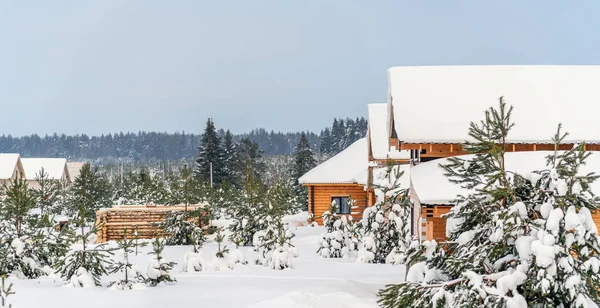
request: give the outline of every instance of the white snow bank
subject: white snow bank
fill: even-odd
[[[287,215],[283,217],[282,221],[287,224],[291,226],[307,226],[308,224],[308,211],[304,211],[299,213],[291,215]]]
[[[343,292],[330,293],[321,295],[317,295],[305,292],[294,292],[262,302],[250,306],[250,308],[280,308],[284,307],[289,308],[327,308],[334,307],[357,308],[374,308],[378,307],[375,302],[364,300],[349,293]]]

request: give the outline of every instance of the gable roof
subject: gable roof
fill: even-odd
[[[394,159],[410,159],[410,151],[399,151],[395,149],[390,149],[389,143],[390,137],[387,118],[388,118],[388,106],[384,103],[379,104],[368,104],[368,131],[372,156],[375,160]]]
[[[34,180],[41,170],[43,168],[49,179],[55,180],[59,180],[63,178],[67,173],[66,168],[67,164],[67,160],[63,158],[21,158],[25,175],[26,180]]]
[[[368,155],[367,138],[362,138],[352,144],[344,150],[331,158],[312,169],[298,179],[300,184],[345,184],[356,183],[366,185],[368,173]]]
[[[515,125],[510,134],[510,143],[550,143],[560,121],[565,129],[570,134],[566,143],[584,141],[591,143],[600,143],[600,129],[596,128],[597,115],[600,110],[600,92],[596,89],[600,81],[600,66],[575,66],[541,65],[539,66],[423,66],[393,67],[388,70],[388,101],[390,112],[393,105],[396,132],[400,141],[408,143],[451,143],[469,141],[468,130],[471,121],[477,122],[485,117],[483,111],[492,106],[497,107],[499,97],[503,96],[507,105],[514,105],[513,120]]]
[[[421,163],[411,168],[411,176],[412,186],[422,204],[452,204],[452,200],[456,199],[457,195],[466,195],[470,191],[463,188],[458,184],[453,183],[444,175],[444,171],[439,165],[444,165],[449,163],[448,158],[443,158]],[[533,171],[548,169],[546,165],[546,157],[554,153],[551,151],[536,151],[534,152],[513,152],[505,153],[505,165],[507,171],[516,173],[525,176]],[[580,167],[579,174],[583,175],[592,172],[600,173],[598,166],[600,166],[600,153],[592,152],[586,161],[586,164]],[[591,184],[591,190],[596,194],[600,194],[600,179]],[[466,160],[471,159],[474,155],[457,156]]]
[[[14,171],[18,164],[19,163],[20,155],[15,153],[0,153],[0,179],[4,180],[12,178]]]
[[[69,173],[70,179],[72,181],[73,181],[78,177],[84,164],[83,162],[67,162],[67,169]]]

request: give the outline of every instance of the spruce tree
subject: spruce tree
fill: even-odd
[[[560,133],[560,127],[554,138],[556,151],[547,158],[547,169],[525,174],[516,174],[506,170],[505,151],[510,130],[514,125],[511,120],[512,107],[507,107],[501,97],[499,109],[488,109],[482,123],[470,123],[469,134],[474,141],[465,143],[464,149],[474,154],[470,159],[458,157],[450,158],[448,164],[442,166],[451,181],[462,186],[469,193],[458,197],[455,205],[447,217],[451,226],[447,246],[440,246],[433,242],[425,242],[421,248],[414,249],[407,263],[412,264],[408,270],[406,282],[385,287],[379,294],[382,307],[561,307],[587,307],[587,299],[599,302],[598,290],[600,286],[600,241],[590,212],[597,210],[600,200],[589,189],[589,184],[599,177],[594,174],[580,174],[579,170],[589,155],[583,143],[568,151],[557,151],[565,136]]]
[[[224,141],[224,162],[223,171],[225,175],[225,178],[229,184],[236,184],[237,176],[235,168],[236,168],[236,159],[238,158],[237,151],[237,146],[233,140],[233,136],[228,129],[225,134]]]
[[[69,206],[71,214],[82,215],[81,209],[85,210],[83,217],[86,223],[95,222],[96,212],[100,209],[110,207],[112,202],[111,197],[112,194],[110,184],[108,180],[104,175],[100,174],[97,167],[93,168],[87,162],[82,168],[79,176],[74,181],[70,189],[70,195]]]
[[[199,153],[196,162],[196,175],[200,181],[210,182],[211,176],[211,165],[212,167],[212,173],[213,185],[219,185],[224,179],[224,153],[221,144],[221,139],[217,133],[213,120],[209,118],[207,121],[206,127],[201,139],[201,144],[199,148]]]
[[[263,175],[265,171],[266,166],[262,158],[263,153],[257,143],[252,141],[247,136],[240,141],[238,147],[236,161],[237,168],[235,168],[238,180],[237,181],[238,187],[243,186],[249,176],[250,176],[262,182]]]
[[[332,154],[333,142],[331,131],[329,128],[325,128],[321,133],[320,140],[320,147],[319,149],[320,153],[325,154]]]
[[[316,166],[316,161],[307,138],[304,133],[303,133],[294,153],[294,166],[292,172],[292,178],[294,179],[296,195],[301,198],[302,206],[305,211],[308,207],[308,199],[304,197],[307,196],[307,188],[299,184],[298,179],[307,172]]]

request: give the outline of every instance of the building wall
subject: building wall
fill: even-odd
[[[323,225],[322,217],[323,213],[329,210],[333,197],[350,197],[355,201],[351,216],[355,220],[359,220],[362,218],[362,214],[368,203],[368,194],[363,185],[357,184],[334,184],[326,185],[322,184],[320,185],[308,185],[308,202],[309,212],[313,214],[316,222],[320,225]]]

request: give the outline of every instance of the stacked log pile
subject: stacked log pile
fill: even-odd
[[[119,206],[114,208],[103,209],[97,212],[96,226],[98,226],[97,237],[97,243],[102,243],[107,241],[124,239],[123,238],[126,231],[129,238],[137,237],[139,239],[150,239],[164,235],[162,231],[154,225],[161,222],[168,213],[175,210],[185,211],[186,206]],[[204,207],[208,205],[187,205],[188,212],[200,207]],[[137,235],[133,234],[137,231]]]

